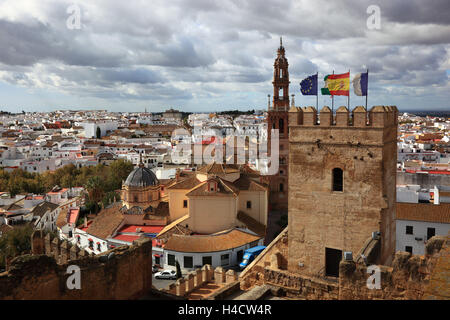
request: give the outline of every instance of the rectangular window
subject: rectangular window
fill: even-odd
[[[202,265],[206,265],[207,264],[212,265],[212,256],[203,256],[202,259]]]
[[[413,253],[413,249],[412,246],[405,246],[405,251],[411,253],[412,254]]]
[[[193,257],[191,256],[184,256],[184,268],[193,268]]]
[[[343,170],[339,168],[334,168],[332,171],[332,190],[335,191],[343,191]]]
[[[187,208],[188,206],[188,201],[187,200],[183,200],[183,208]]]
[[[168,254],[167,258],[168,260],[168,265],[173,266],[175,266],[175,256],[171,254]]]
[[[435,228],[427,228],[427,239],[428,241],[431,237],[435,236]]]
[[[225,255],[221,255],[221,266],[225,266],[229,264],[229,254],[223,254]]]
[[[412,235],[413,233],[413,226],[406,226],[406,234],[408,234]]]
[[[247,209],[251,209],[252,208],[251,203],[251,201],[247,201],[247,205],[246,203],[247,207]]]

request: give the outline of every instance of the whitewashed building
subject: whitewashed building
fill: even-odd
[[[181,235],[175,234],[171,236],[164,246],[162,265],[164,269],[176,270],[176,265],[175,261],[178,261],[183,272],[188,272],[207,264],[211,265],[214,268],[219,266],[226,267],[232,267],[237,265],[241,262],[245,250],[258,245],[263,245],[263,238],[247,230],[236,228],[230,230],[208,235]]]

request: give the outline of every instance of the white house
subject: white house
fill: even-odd
[[[175,261],[179,262],[181,268],[183,272],[191,271],[204,265],[209,264],[214,268],[219,266],[226,267],[232,267],[237,265],[241,262],[245,250],[258,245],[263,245],[263,238],[247,230],[235,228],[214,234],[204,235],[183,235],[175,234],[170,237],[164,246],[162,265],[164,269],[169,269],[176,270],[176,265]]]
[[[425,254],[425,246],[427,241],[432,237],[436,235],[441,235],[446,236],[450,231],[450,203],[442,203],[438,204],[430,203],[403,203],[397,202],[396,211],[396,251],[405,251],[421,255]]]

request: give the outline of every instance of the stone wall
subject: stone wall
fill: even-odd
[[[440,237],[434,237],[428,241],[426,248],[427,254],[424,256],[412,255],[406,252],[396,252],[392,267],[379,265],[381,273],[381,289],[369,289],[367,285],[367,280],[370,276],[367,272],[367,266],[363,263],[356,263],[353,261],[341,261],[339,272],[339,299],[346,300],[391,299],[407,300],[428,299],[450,299],[450,280],[449,276],[450,266],[450,238]]]
[[[338,299],[338,283],[325,278],[311,277],[287,271],[288,243],[288,229],[286,228],[240,275],[241,287],[242,290],[247,290],[257,285],[270,284],[282,288],[284,293],[289,296],[301,299]]]
[[[367,272],[367,265],[378,264],[380,249],[380,239],[369,237],[353,257],[353,261],[340,261],[339,278],[321,277],[312,277],[301,273],[288,271],[280,262],[287,257],[287,231],[285,229],[255,261],[242,272],[240,279],[242,290],[248,290],[257,285],[272,285],[282,289],[283,293],[294,299],[349,300],[390,299],[450,299],[450,238],[435,236],[428,241],[425,256],[412,255],[405,252],[397,252],[391,266],[377,265],[381,272],[381,289],[368,289],[367,280],[370,276]]]
[[[135,299],[144,295],[151,289],[152,273],[152,243],[147,239],[143,238],[135,241],[132,246],[123,246],[96,256],[78,256],[68,262],[58,264],[54,256],[48,256],[44,254],[19,256],[13,260],[8,271],[0,274],[0,299],[49,299],[53,300],[70,299]],[[67,284],[68,277],[72,275],[66,273],[69,265],[77,265],[81,271],[81,289],[68,289]],[[62,248],[54,243],[54,248]]]
[[[389,106],[375,106],[368,112],[363,106],[358,106],[351,112],[344,106],[337,109],[335,118],[330,109],[325,107],[318,113],[314,107],[292,108],[289,112],[289,210],[288,214],[289,226],[289,271],[313,276],[324,276],[326,263],[326,248],[356,253],[363,245],[369,235],[375,231],[380,231],[382,239],[380,251],[382,263],[389,264],[395,252],[396,149],[397,137],[397,108]],[[343,171],[343,191],[333,191],[333,171],[336,167]]]
[[[253,262],[244,269],[240,275],[241,287],[242,290],[246,290],[256,285],[260,285],[264,284],[264,269],[272,264],[274,269],[287,270],[288,244],[288,228],[285,228],[266,248],[264,251],[259,254]]]

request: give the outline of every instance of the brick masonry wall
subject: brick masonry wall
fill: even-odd
[[[359,112],[353,111],[353,126],[340,121],[349,117],[348,111],[338,113],[340,123],[328,126],[323,120],[320,125],[316,123],[314,110],[311,106],[303,111],[290,112],[290,117],[297,118],[298,113],[303,113],[303,121],[295,126],[291,120],[289,140],[289,177],[289,270],[311,276],[323,275],[325,266],[325,248],[329,248],[356,253],[361,248],[368,236],[374,231],[381,231],[381,263],[390,263],[395,247],[395,187],[397,126],[394,117],[396,113],[391,107],[375,107],[368,115],[371,120],[366,126],[366,113],[363,107],[358,107]],[[343,172],[344,190],[340,192],[332,192],[332,172],[333,168],[341,168]],[[325,114],[321,118],[326,119]]]
[[[133,299],[141,297],[151,289],[152,271],[152,261],[151,257],[152,245],[148,239],[139,239],[131,246],[126,246],[115,249],[98,256],[90,256],[58,265],[54,258],[46,255],[29,255],[21,256],[13,260],[8,271],[0,274],[0,299],[49,299],[53,300],[76,299]],[[78,265],[81,270],[81,289],[69,290],[66,285],[67,280],[70,274],[66,274],[68,265]],[[109,259],[105,259],[111,252],[115,254]]]

